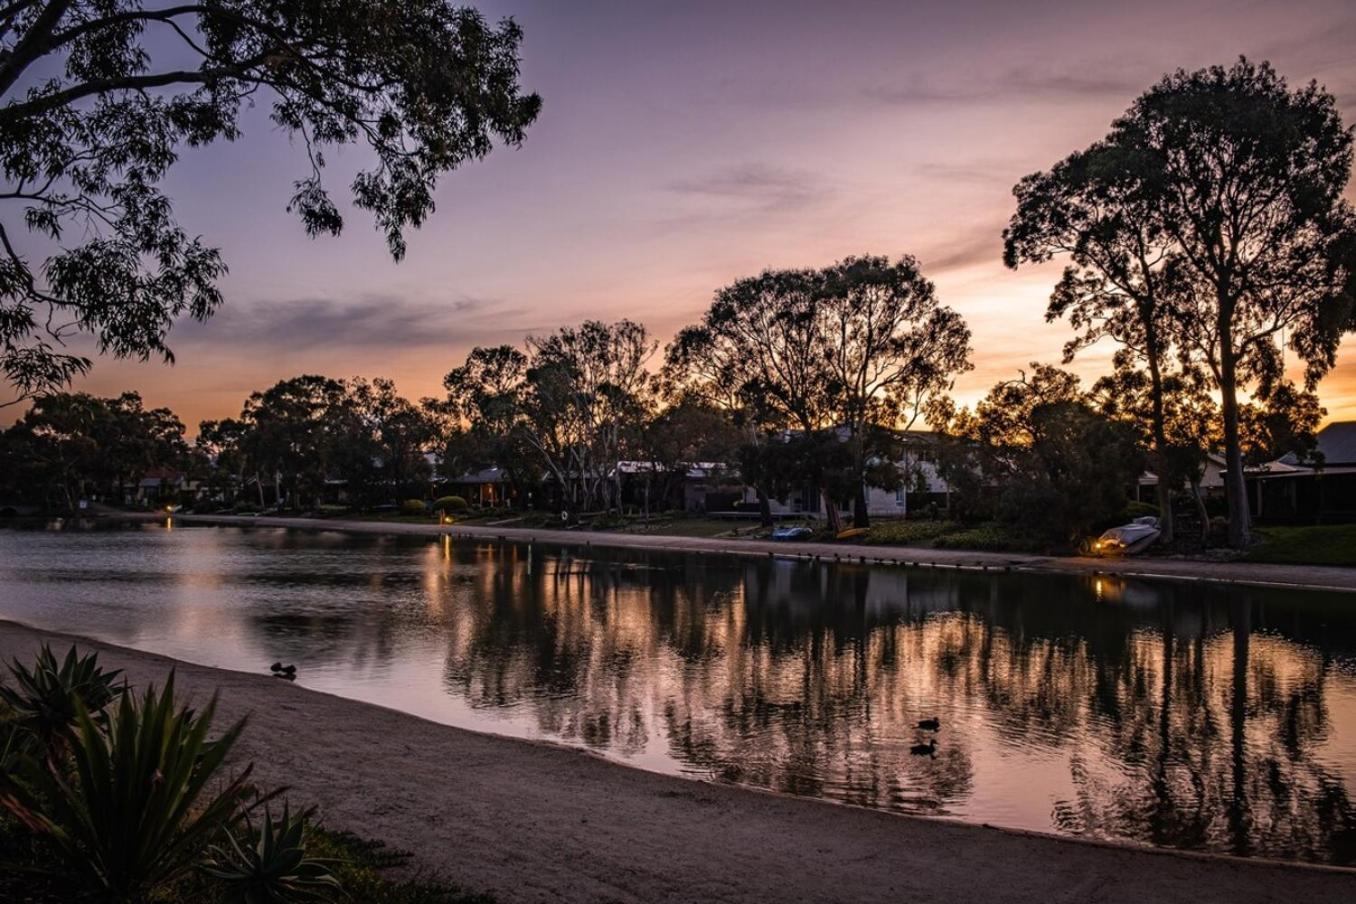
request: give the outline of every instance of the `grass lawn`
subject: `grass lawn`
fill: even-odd
[[[1258,528],[1256,532],[1261,541],[1248,550],[1242,561],[1279,564],[1298,564],[1356,566],[1356,525],[1317,525],[1310,526]]]
[[[698,518],[676,518],[672,519],[633,522],[620,529],[620,532],[641,534],[709,538],[725,536],[733,536],[737,532],[746,532],[757,527],[757,520],[742,521]]]

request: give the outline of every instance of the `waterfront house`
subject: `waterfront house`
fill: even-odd
[[[1264,523],[1318,524],[1356,521],[1356,420],[1331,423],[1318,432],[1315,453],[1304,461],[1292,453],[1247,471],[1247,479],[1250,509],[1255,520]]]

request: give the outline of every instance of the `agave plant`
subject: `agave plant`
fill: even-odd
[[[76,705],[76,725],[70,741],[70,768],[23,754],[14,768],[0,774],[0,803],[49,844],[55,861],[53,872],[93,898],[112,904],[140,904],[188,874],[221,830],[240,819],[249,792],[249,768],[234,776],[224,776],[223,764],[245,725],[242,720],[214,741],[207,738],[216,709],[216,697],[199,713],[176,704],[172,672],[162,692],[150,686],[139,700],[125,688],[102,728],[81,703]]]
[[[225,842],[212,847],[201,871],[222,883],[227,904],[293,904],[310,901],[331,900],[340,892],[340,885],[330,868],[330,862],[307,855],[307,822],[313,812],[313,808],[294,814],[285,803],[281,816],[276,822],[266,807],[263,824],[257,828],[247,819],[243,838],[229,830],[225,833]]]
[[[80,657],[74,645],[59,664],[49,645],[44,644],[31,670],[16,660],[8,667],[14,687],[0,685],[0,699],[12,712],[12,721],[19,730],[29,735],[43,752],[52,752],[59,741],[68,739],[76,722],[78,709],[97,714],[108,705],[115,693],[114,683],[121,670],[105,671],[99,666],[97,652]]]

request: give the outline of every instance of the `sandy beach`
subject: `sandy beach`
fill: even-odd
[[[1127,848],[902,816],[658,775],[617,765],[576,750],[479,734],[310,690],[268,677],[203,667],[88,640],[77,640],[137,684],[160,680],[175,666],[180,687],[198,701],[219,690],[221,721],[250,717],[238,758],[254,760],[261,785],[289,785],[296,801],[317,804],[324,821],[413,852],[416,863],[507,902],[1169,902],[1346,902],[1356,897],[1356,872]],[[73,639],[0,621],[0,657],[30,659],[44,640],[62,649]]]

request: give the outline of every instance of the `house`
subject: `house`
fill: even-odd
[[[1260,522],[1309,524],[1343,522],[1356,522],[1356,420],[1331,423],[1317,433],[1317,446],[1312,459],[1303,461],[1292,453],[1260,466],[1248,469],[1246,476],[1250,509],[1254,519]]]
[[[179,501],[184,494],[198,495],[200,490],[199,481],[191,480],[185,472],[174,470],[153,470],[145,473],[138,482],[132,495],[124,501],[143,506],[156,506],[161,504]]]
[[[468,472],[457,477],[447,478],[442,481],[449,495],[458,495],[466,499],[468,503],[478,506],[491,507],[509,504],[517,496],[505,469],[497,466]]]
[[[1225,457],[1210,452],[1206,457],[1200,487],[1202,494],[1207,497],[1223,496],[1224,491],[1224,478],[1227,468]],[[1135,494],[1136,500],[1143,503],[1156,504],[1156,495],[1158,478],[1155,473],[1146,470],[1138,479]]]
[[[940,472],[937,450],[937,433],[919,430],[902,432],[898,438],[901,445],[901,457],[895,464],[902,476],[902,485],[894,489],[866,486],[867,514],[873,518],[902,518],[927,508],[945,509],[950,488]],[[783,498],[770,500],[770,508],[774,515],[800,514],[818,516],[823,510],[822,502],[815,487],[795,488]],[[744,487],[743,507],[752,508],[758,504],[755,488]],[[854,503],[851,498],[839,501],[840,511],[851,511]],[[840,433],[846,440],[846,434],[840,428]]]
[[[624,460],[618,462],[616,470],[609,473],[608,479],[618,481],[622,506],[648,512],[669,510],[697,514],[729,508],[739,497],[739,486],[730,466],[721,462],[695,462],[673,465],[657,462]]]

